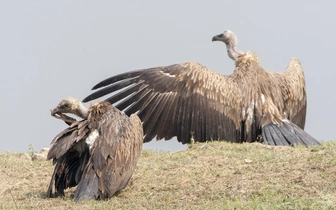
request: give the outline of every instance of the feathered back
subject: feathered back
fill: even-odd
[[[91,155],[86,170],[83,174],[82,178],[74,197],[76,201],[88,198],[91,199],[104,199],[112,197],[117,192],[125,188],[133,174],[134,170],[139,158],[142,147],[143,130],[140,119],[135,115],[129,117],[111,105],[107,102],[100,102],[99,104],[90,106],[89,122],[90,129],[93,129],[99,133],[90,150]]]

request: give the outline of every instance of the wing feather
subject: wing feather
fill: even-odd
[[[162,100],[162,96],[159,94],[153,94],[147,101],[147,105],[143,107],[144,108],[140,110],[138,114],[139,116],[140,117],[144,119],[144,123],[143,126],[146,127],[148,127],[145,125],[148,125],[153,122],[150,121],[154,121],[151,118],[152,113],[154,112],[157,106],[160,102]]]
[[[178,140],[180,138],[182,142],[182,139],[190,139],[191,137],[191,133],[194,131],[191,131],[190,125],[191,121],[190,117],[191,113],[191,104],[193,97],[190,97],[190,100],[185,100],[184,106],[182,110],[183,113],[181,121],[182,121],[181,132],[181,136],[178,136]],[[190,131],[188,132],[182,132],[184,131]]]
[[[161,122],[166,124],[164,125],[166,126],[162,127],[161,131],[158,131],[158,134],[159,138],[157,139],[161,139],[163,138],[166,140],[170,139],[174,136],[176,135],[177,122],[171,122],[172,119],[175,119],[178,106],[178,102],[179,98],[175,96],[178,94],[176,93],[171,93],[169,101],[170,107],[168,105],[166,115],[165,117],[160,119],[159,121],[163,121]]]
[[[134,103],[134,100],[138,101],[143,94],[146,90],[147,85],[144,85],[144,86],[135,92],[129,95],[125,100],[120,102],[120,103],[115,106],[117,108],[120,110],[123,110],[130,106],[130,105]],[[112,104],[110,100],[109,102]]]
[[[106,79],[102,81],[93,87],[92,90],[93,90],[109,85],[118,81],[123,81],[128,79],[129,78],[133,78],[139,76],[141,73],[141,71],[137,70],[138,71],[134,71],[123,74],[117,75]],[[92,100],[94,99],[89,99]]]
[[[238,87],[239,81],[234,80],[227,76],[221,75],[197,63],[189,62],[186,63],[176,64],[164,67],[158,67],[133,71],[111,77],[97,84],[93,89],[101,88],[83,100],[85,102],[101,97],[108,94],[112,93],[108,100],[113,103],[118,102],[117,107],[124,111],[128,115],[136,112],[144,124],[145,141],[149,141],[157,135],[158,140],[162,138],[169,139],[176,135],[178,140],[183,143],[188,143],[192,133],[196,141],[203,142],[210,139],[220,140],[229,139],[236,139],[236,133],[239,128],[242,117],[241,93]],[[121,90],[116,94],[113,92]],[[128,86],[132,87],[124,89]],[[234,131],[230,131],[233,127]]]
[[[295,58],[292,58],[289,65],[285,71],[277,73],[273,73],[277,80],[280,81],[280,85],[285,103],[286,118],[303,129],[305,125],[306,114],[307,104],[306,90],[304,73],[301,64],[299,60]]]
[[[61,132],[52,140],[50,149],[48,152],[47,159],[49,160],[54,158],[57,159],[64,155],[66,153],[74,146],[76,142],[80,141],[88,135],[89,129],[87,128],[88,124],[89,123],[85,120],[81,121],[75,125],[76,126],[66,128],[66,129]]]
[[[145,139],[145,142],[149,141],[155,137],[157,133],[156,130],[157,129],[153,129],[157,123],[157,121],[161,114],[167,102],[167,97],[164,97],[164,95],[161,95],[157,97],[161,98],[157,100],[156,105],[152,108],[150,114],[149,112],[148,117],[150,117],[150,120],[147,119],[143,125],[144,129],[146,126],[146,130],[152,135],[147,135]],[[153,131],[155,132],[152,132]]]
[[[165,119],[170,116],[172,112],[171,108],[173,105],[174,101],[172,100],[173,98],[172,94],[167,93],[169,94],[168,95],[164,97],[162,102],[160,115],[158,117],[156,121],[158,122],[154,124],[153,131],[158,134],[163,134],[155,137],[158,139],[162,139],[164,136],[165,130],[170,128],[171,126],[171,122],[169,122]]]
[[[64,190],[70,187],[76,186],[79,182],[81,176],[88,159],[88,147],[85,146],[85,142],[80,140],[83,140],[89,135],[88,122],[86,119],[81,121],[77,121],[60,133],[53,139],[52,144],[47,156],[47,159],[53,159],[53,164],[55,164],[54,172],[51,179],[47,192],[47,196],[52,197],[53,185],[58,194],[64,195]]]
[[[131,118],[114,108],[104,114],[97,129],[99,130],[99,136],[95,142],[91,150],[92,155],[90,160],[91,164],[87,169],[93,168],[98,177],[98,186],[101,199],[108,198],[118,191],[122,190],[126,186],[132,175],[138,160],[139,159],[143,141],[143,132],[140,119],[136,116],[132,115]],[[85,177],[83,182],[85,184]]]
[[[114,97],[111,97],[105,100],[109,101],[112,105],[113,104],[118,101],[128,96],[133,93],[135,93],[136,90],[137,92],[142,83],[136,83],[126,87],[126,89],[114,95]]]
[[[126,103],[132,103],[125,111],[125,113],[129,116],[133,113],[135,113],[139,111],[143,106],[146,102],[148,98],[149,96],[150,98],[150,92],[151,94],[152,90],[145,89],[144,93],[142,93],[138,100],[134,99],[135,98],[130,97],[126,100],[129,101]],[[117,108],[119,108],[118,105]],[[119,109],[122,110],[124,109]],[[123,103],[122,101],[121,103]]]
[[[132,78],[129,78],[127,77],[133,74],[130,74],[120,78],[125,78],[125,79],[112,85],[105,87],[95,92],[87,97],[83,100],[84,102],[87,101],[93,100],[99,98],[100,96],[115,92],[116,91],[124,88],[128,86],[133,84],[138,78],[138,76],[136,76]],[[98,87],[105,83],[106,81],[103,81],[102,84],[97,84],[96,86]],[[107,81],[111,81],[108,78]],[[96,87],[92,88],[95,89]],[[113,80],[111,79],[112,82]]]

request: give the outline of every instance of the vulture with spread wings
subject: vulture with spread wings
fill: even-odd
[[[285,71],[279,73],[267,71],[260,66],[258,58],[253,52],[249,51],[245,53],[237,49],[237,39],[234,33],[229,30],[212,38],[212,41],[221,41],[226,44],[229,57],[235,61],[235,69],[231,75],[222,75],[213,71],[198,63],[190,62],[133,71],[120,74],[106,79],[94,86],[93,90],[99,89],[85,98],[82,102],[87,102],[109,94],[114,93],[107,100],[128,115],[136,113],[143,123],[144,135],[144,142],[150,141],[154,138],[168,140],[177,135],[178,142],[189,143],[192,137],[195,141],[202,142],[210,140],[223,140],[233,142],[246,142],[263,141],[271,145],[315,145],[320,143],[303,130],[305,123],[307,101],[304,74],[299,60],[293,58]]]
[[[64,196],[64,190],[71,187],[78,186],[75,192],[74,199],[76,201],[87,199],[105,199],[111,197],[126,187],[133,174],[136,165],[140,156],[143,142],[143,131],[140,119],[135,114],[129,117],[105,101],[92,104],[88,110],[76,99],[70,97],[62,100],[56,108],[52,110],[52,115],[65,121],[70,126],[55,137],[48,153],[48,160],[52,158],[55,165],[54,172],[51,179],[47,193],[48,198],[52,196],[54,188],[58,195]],[[66,115],[66,113],[72,113],[84,119],[78,121]]]

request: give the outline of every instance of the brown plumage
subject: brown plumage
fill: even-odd
[[[112,197],[113,195],[126,187],[133,173],[141,152],[143,140],[143,131],[140,119],[135,114],[129,117],[105,101],[92,104],[88,110],[77,100],[70,97],[61,101],[57,107],[52,110],[52,115],[72,124],[66,129],[57,135],[51,142],[52,145],[48,154],[48,159],[53,159],[55,167],[47,193],[48,198],[52,196],[54,187],[57,194],[63,196],[66,188],[77,186],[74,197],[75,201],[86,199],[104,199]],[[74,114],[84,119],[79,121],[66,116],[65,113]]]
[[[283,73],[273,73],[262,68],[256,55],[251,52],[244,53],[236,49],[237,37],[230,31],[226,31],[214,37],[212,41],[221,41],[226,44],[229,57],[235,61],[235,69],[231,75],[222,75],[215,72],[198,63],[190,62],[133,71],[117,75],[98,83],[93,89],[101,88],[84,99],[83,103],[117,91],[117,93],[106,99],[113,104],[119,102],[116,106],[119,110],[124,110],[127,115],[137,113],[143,123],[145,137],[143,141],[148,142],[154,138],[161,139],[170,139],[175,136],[181,143],[189,143],[192,137],[195,141],[203,142],[209,140],[224,140],[234,142],[251,142],[259,140],[261,136],[266,143],[273,145],[294,145],[298,144],[311,145],[319,144],[314,138],[302,130],[304,128],[306,112],[306,92],[303,72],[300,63],[297,59],[292,59],[290,65]]]

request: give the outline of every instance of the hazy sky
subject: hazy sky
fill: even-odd
[[[0,82],[1,106],[0,112],[1,142],[0,151],[27,151],[30,143],[38,150],[43,147],[49,147],[50,142],[56,134],[66,127],[65,123],[50,116],[50,109],[55,107],[63,97],[71,96],[81,99],[91,93],[90,88],[103,79],[122,72],[161,65],[166,65],[188,61],[195,61],[223,74],[231,74],[234,69],[234,62],[227,57],[225,45],[217,42],[212,43],[211,38],[227,29],[231,30],[238,36],[240,49],[244,51],[253,50],[259,56],[261,65],[268,70],[281,71],[286,68],[291,57],[299,58],[305,71],[308,99],[308,110],[305,130],[319,140],[331,140],[336,138],[335,123],[335,86],[336,24],[336,1],[227,1],[157,1],[153,0],[141,1],[85,1],[12,1],[0,1],[0,69],[1,73]],[[165,150],[174,150],[183,148],[174,139],[166,142],[162,141],[145,144],[145,148],[154,148]]]

